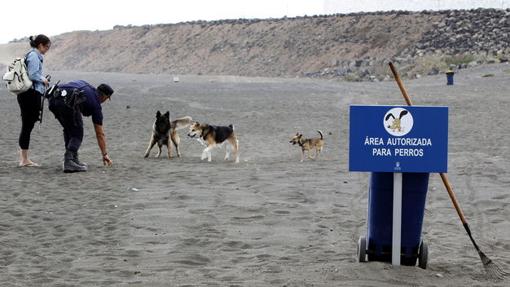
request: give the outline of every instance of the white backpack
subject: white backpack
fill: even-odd
[[[12,94],[17,95],[24,92],[28,90],[32,87],[32,82],[29,78],[27,68],[25,63],[25,59],[20,58],[16,58],[8,67],[6,72],[3,77],[3,79],[6,83],[7,88]]]

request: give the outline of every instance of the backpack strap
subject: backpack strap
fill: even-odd
[[[25,65],[27,65],[27,61],[28,55],[34,50],[32,49],[30,50],[26,53],[24,57],[24,61]]]

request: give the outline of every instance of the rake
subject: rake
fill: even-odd
[[[480,258],[482,262],[484,268],[487,274],[490,279],[498,280],[502,280],[509,274],[504,271],[481,251],[481,250],[475,241],[471,233],[469,226],[462,210],[459,204],[455,194],[445,173],[440,173],[440,176],[452,202],[463,225],[473,245],[477,251]],[[389,65],[395,79],[408,106],[412,106],[411,100],[404,87],[399,75],[394,66],[390,61]]]

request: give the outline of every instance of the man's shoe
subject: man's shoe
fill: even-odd
[[[78,152],[72,152],[73,156],[73,161],[77,164],[86,168],[88,167],[86,163],[82,162],[79,161],[79,159]]]
[[[63,169],[64,173],[80,172],[84,172],[87,171],[87,167],[77,164],[74,160],[74,156],[72,151],[66,150],[65,154],[64,155]]]

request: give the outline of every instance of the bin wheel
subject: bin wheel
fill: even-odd
[[[422,241],[420,245],[420,247],[418,255],[418,266],[423,269],[425,269],[427,268],[428,256],[428,245],[424,242]]]
[[[362,236],[360,236],[358,241],[357,248],[358,262],[366,262],[366,238]]]

